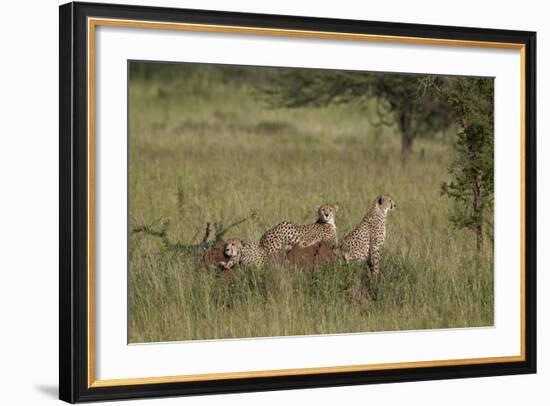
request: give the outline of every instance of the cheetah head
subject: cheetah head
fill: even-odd
[[[393,200],[389,195],[381,195],[376,198],[375,204],[383,211],[384,215],[385,215],[390,211],[396,208],[396,204]]]
[[[224,255],[229,258],[232,258],[239,254],[243,246],[241,240],[237,239],[230,239],[225,242],[224,247]]]
[[[317,212],[318,214],[318,221],[322,223],[328,223],[334,225],[335,225],[335,215],[338,210],[338,206],[324,205],[319,207]]]

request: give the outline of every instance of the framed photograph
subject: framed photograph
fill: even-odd
[[[535,32],[531,32],[84,3],[68,3],[60,8],[60,398],[68,402],[301,388],[532,373],[536,371],[536,297]]]

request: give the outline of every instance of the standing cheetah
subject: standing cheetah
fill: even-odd
[[[288,251],[297,243],[299,246],[306,247],[319,242],[335,242],[337,237],[336,233],[335,214],[338,210],[338,206],[323,205],[317,209],[318,219],[314,224],[299,225],[293,224],[286,221],[278,224],[264,233],[260,240],[260,247],[264,249],[269,255],[283,250]]]
[[[347,262],[352,261],[366,261],[370,259],[372,270],[375,275],[379,275],[379,263],[386,232],[385,228],[386,216],[389,211],[395,209],[396,205],[390,196],[386,195],[380,195],[374,202],[371,208],[358,226],[345,237],[341,243],[340,250]]]
[[[265,250],[255,244],[237,239],[228,239],[224,245],[224,256],[229,260],[219,262],[218,265],[224,270],[228,270],[237,265],[244,267],[260,266],[266,263],[268,256]]]

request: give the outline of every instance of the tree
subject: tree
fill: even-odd
[[[444,108],[430,86],[431,76],[423,75],[395,75],[385,74],[383,75],[376,75],[373,79],[370,91],[372,95],[376,97],[379,104],[385,104],[386,116],[390,117],[389,123],[395,123],[401,135],[401,161],[405,163],[412,153],[413,141],[420,135],[432,135],[438,131],[446,128],[452,123],[452,116],[448,114],[448,109]],[[379,114],[383,111],[379,108]]]
[[[453,180],[442,184],[442,193],[454,200],[456,210],[451,216],[451,221],[459,228],[471,229],[476,235],[476,246],[479,252],[484,245],[484,228],[486,213],[493,210],[494,186],[494,169],[493,165],[494,147],[494,84],[493,79],[477,78],[461,78],[457,77],[441,79],[436,86],[440,91],[444,99],[453,110],[460,128],[455,146],[457,153],[457,157],[448,170]]]
[[[420,135],[431,135],[449,126],[452,122],[452,117],[443,106],[441,100],[432,93],[430,75],[378,74],[359,72],[288,69],[280,72],[271,83],[262,89],[265,98],[272,107],[278,107],[325,106],[331,104],[356,103],[365,109],[373,98],[378,120],[372,123],[377,126],[381,125],[396,126],[401,136],[401,152],[402,162],[406,162],[412,151],[414,139]]]

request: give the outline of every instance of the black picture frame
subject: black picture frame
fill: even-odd
[[[59,35],[60,65],[60,103],[59,107],[60,141],[59,179],[60,183],[60,202],[59,337],[59,397],[68,403],[133,398],[228,393],[397,382],[536,373],[536,33],[532,32],[333,19],[151,7],[85,3],[69,3],[59,7],[60,31]],[[525,359],[521,361],[480,364],[408,368],[358,372],[346,372],[231,379],[190,382],[158,383],[105,387],[90,387],[88,379],[88,282],[86,275],[88,260],[88,232],[87,213],[89,198],[87,188],[87,96],[87,17],[202,24],[380,35],[518,44],[524,45],[525,59],[525,219],[525,282],[524,303]]]

